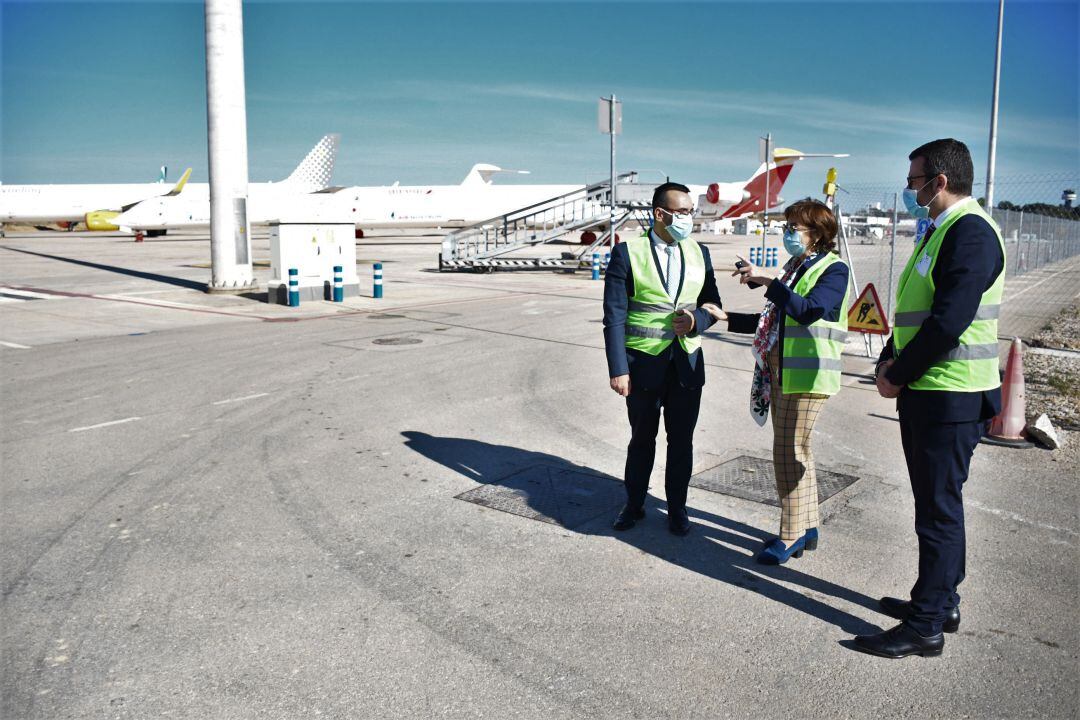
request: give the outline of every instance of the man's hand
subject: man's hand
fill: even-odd
[[[876,385],[880,396],[884,398],[891,399],[898,397],[903,386],[893,385],[885,376],[886,371],[895,361],[893,358],[879,365],[878,372],[876,378]]]
[[[631,389],[630,376],[627,374],[622,375],[610,378],[609,382],[611,389],[623,397],[628,397]]]
[[[673,328],[676,335],[682,337],[690,333],[693,329],[695,324],[695,320],[693,315],[684,309],[678,309],[673,321]]]
[[[728,314],[724,310],[714,303],[705,303],[700,308],[706,310],[716,321],[728,321]]]

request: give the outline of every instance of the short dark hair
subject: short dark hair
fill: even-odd
[[[661,204],[667,192],[672,191],[677,191],[690,194],[690,189],[686,186],[682,184],[671,182],[665,182],[655,188],[652,199],[652,208],[662,207]]]
[[[803,225],[813,232],[816,237],[810,249],[816,252],[830,252],[835,250],[838,227],[837,221],[833,213],[826,204],[818,200],[809,198],[798,201],[787,207],[784,211],[785,218],[789,223]]]
[[[954,139],[948,138],[931,141],[910,152],[909,161],[921,156],[925,162],[927,180],[942,174],[948,178],[948,192],[959,195],[971,195],[974,173],[970,151],[964,143]]]

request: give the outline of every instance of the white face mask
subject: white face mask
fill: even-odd
[[[671,217],[671,222],[666,227],[669,235],[677,242],[687,239],[691,235],[693,228],[693,217],[692,213],[673,213],[663,208],[658,208],[663,212],[667,214]]]

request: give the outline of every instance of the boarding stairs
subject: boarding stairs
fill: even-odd
[[[491,272],[498,270],[561,269],[570,271],[591,268],[592,254],[612,245],[611,237],[636,216],[640,224],[647,225],[652,191],[655,185],[638,183],[636,173],[628,173],[617,180],[616,204],[612,213],[610,182],[597,183],[454,231],[444,238],[439,260],[439,271]],[[523,256],[520,251],[561,241],[569,243],[575,250],[539,256]],[[578,236],[592,230],[597,238],[586,246],[578,242]]]

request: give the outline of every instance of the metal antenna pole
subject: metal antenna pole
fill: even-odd
[[[985,199],[985,208],[989,213],[994,206],[993,202],[996,152],[998,107],[999,103],[999,90],[1004,0],[999,0],[998,24],[994,73],[992,108],[990,126],[988,160]]]
[[[771,132],[765,136],[765,189],[763,213],[763,225],[760,256],[759,261],[764,265],[764,259],[766,243],[766,238],[768,231],[768,211],[770,202],[769,183],[771,153]]]
[[[608,245],[613,247],[615,230],[614,226],[616,209],[615,205],[616,199],[616,96],[612,92],[610,106],[610,186],[611,194],[610,199],[609,232]]]

